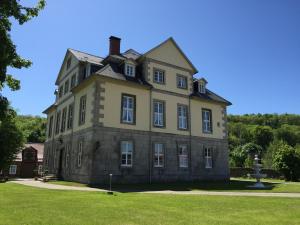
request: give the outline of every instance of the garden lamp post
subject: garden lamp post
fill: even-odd
[[[112,189],[112,178],[113,174],[109,174],[110,179],[110,183],[109,181],[110,185],[108,194],[113,194]]]

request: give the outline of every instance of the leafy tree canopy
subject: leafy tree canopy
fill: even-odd
[[[18,90],[20,87],[20,82],[11,75],[7,73],[7,67],[19,68],[18,69],[25,67],[26,68],[32,65],[30,61],[23,58],[17,54],[16,47],[11,39],[10,33],[12,24],[10,19],[13,18],[21,25],[26,22],[32,18],[37,16],[40,10],[44,8],[45,4],[45,0],[39,0],[36,7],[26,7],[20,4],[20,0],[1,0],[0,3],[0,65],[0,91],[6,83],[11,90]]]

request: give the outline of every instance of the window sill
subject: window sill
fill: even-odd
[[[128,169],[132,168],[132,165],[121,165],[121,168],[126,169]]]
[[[186,87],[181,87],[177,86],[177,88],[185,90],[189,89]]]
[[[136,125],[136,123],[134,122],[126,122],[122,121],[119,123],[123,124],[132,125]]]

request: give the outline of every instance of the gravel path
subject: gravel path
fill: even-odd
[[[263,197],[283,197],[300,198],[300,193],[273,193],[267,192],[269,193],[263,192],[232,192],[202,191],[174,191],[166,190],[164,191],[150,191],[136,192],[136,193],[159,194],[164,194],[187,195],[202,195],[225,196],[242,196]],[[50,189],[61,190],[66,190],[87,191],[106,192],[109,190],[95,188],[85,187],[79,187],[69,186],[59,185],[37,181],[36,181],[32,179],[16,179],[18,180],[10,181],[10,182],[34,187]]]
[[[87,191],[92,191],[105,192],[108,190],[94,188],[86,187],[78,187],[72,186],[58,185],[40,181],[36,181],[32,179],[15,179],[17,180],[10,181],[10,182],[28,186],[42,188],[48,189],[63,190],[68,190]]]

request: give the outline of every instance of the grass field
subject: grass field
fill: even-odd
[[[174,225],[179,224],[244,224],[242,225],[253,224],[287,224],[291,225],[295,224],[299,224],[300,212],[300,198],[251,197],[199,196],[190,196],[158,195],[130,193],[118,193],[114,196],[103,193],[94,192],[64,191],[33,188],[11,183],[0,183],[0,224],[10,225],[19,224],[103,224],[107,225],[113,224],[170,224]]]
[[[163,190],[184,191],[229,191],[256,192],[263,192],[286,193],[300,193],[300,182],[285,182],[281,180],[264,179],[263,182],[267,188],[265,189],[255,189],[248,187],[255,183],[254,179],[234,178],[227,182],[219,181],[211,182],[213,181],[193,182],[194,183],[188,182],[173,183],[163,184],[143,184],[117,185],[113,185],[113,190],[121,192],[127,192],[152,191]],[[71,186],[79,186],[83,187],[88,185],[74,182],[62,181],[52,181],[48,183],[50,183]],[[109,186],[99,186],[99,188],[107,189]]]

